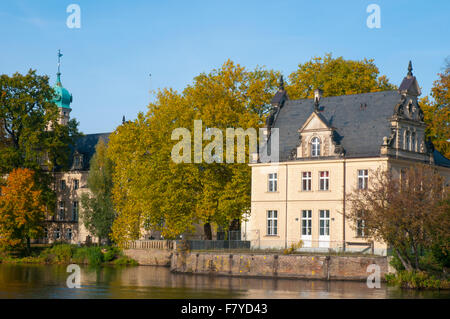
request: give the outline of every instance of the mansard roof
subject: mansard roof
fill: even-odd
[[[401,98],[399,91],[383,91],[377,92],[321,98],[318,113],[326,122],[329,126],[334,128],[339,135],[339,143],[345,151],[345,158],[380,157],[380,149],[383,143],[383,137],[389,137],[391,132],[389,119],[393,116],[395,107]],[[298,100],[287,100],[279,110],[271,128],[279,128],[279,161],[288,161],[293,150],[299,145],[300,136],[298,131],[304,124],[314,111],[314,99],[302,99]],[[450,161],[438,152],[434,151],[435,164],[450,167]]]
[[[329,97],[321,97],[318,114],[325,119],[330,126],[334,127],[342,138],[341,143],[346,152],[345,157],[362,157],[379,156],[384,136],[390,136],[390,123],[388,119],[393,115],[393,109],[400,97],[396,91],[384,91],[380,92]],[[314,110],[314,99],[302,99],[300,100],[289,100],[285,102],[272,126],[274,128],[279,128],[280,156],[281,161],[286,160],[293,149],[297,147],[299,140],[298,130],[310,116]]]

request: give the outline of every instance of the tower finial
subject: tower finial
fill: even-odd
[[[61,84],[60,76],[61,74],[60,72],[61,58],[63,55],[62,53],[61,55],[61,51],[59,48],[58,53],[58,62],[57,66],[58,64],[57,80],[57,84]]]
[[[125,124],[126,120],[125,122],[125,115],[123,115],[122,122],[122,124]]]
[[[408,71],[407,75],[410,76],[414,75],[412,73],[413,68],[412,67],[412,63],[410,59],[408,67]]]
[[[283,75],[281,75],[279,81],[279,90],[284,90],[284,84]]]

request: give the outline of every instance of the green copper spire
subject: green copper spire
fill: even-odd
[[[58,69],[56,83],[53,88],[55,92],[56,97],[53,101],[58,107],[70,109],[70,105],[73,99],[72,95],[69,92],[69,91],[62,86],[61,79],[60,65],[61,59],[60,59],[63,55],[61,54],[61,50],[58,50]]]

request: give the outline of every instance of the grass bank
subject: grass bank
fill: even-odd
[[[84,264],[96,266],[105,264],[123,266],[134,266],[139,264],[136,261],[124,255],[122,251],[118,248],[113,246],[89,246],[80,247],[76,245],[64,244],[55,244],[49,247],[35,247],[29,256],[24,256],[24,252],[20,251],[0,254],[0,263],[17,264]]]

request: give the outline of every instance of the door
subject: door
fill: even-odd
[[[330,246],[330,231],[329,227],[330,223],[330,211],[328,210],[320,210],[319,213],[319,247],[324,248],[329,248]]]
[[[312,247],[312,228],[311,230],[312,224],[312,211],[310,210],[302,210],[301,232],[301,238],[303,242],[303,247]]]

